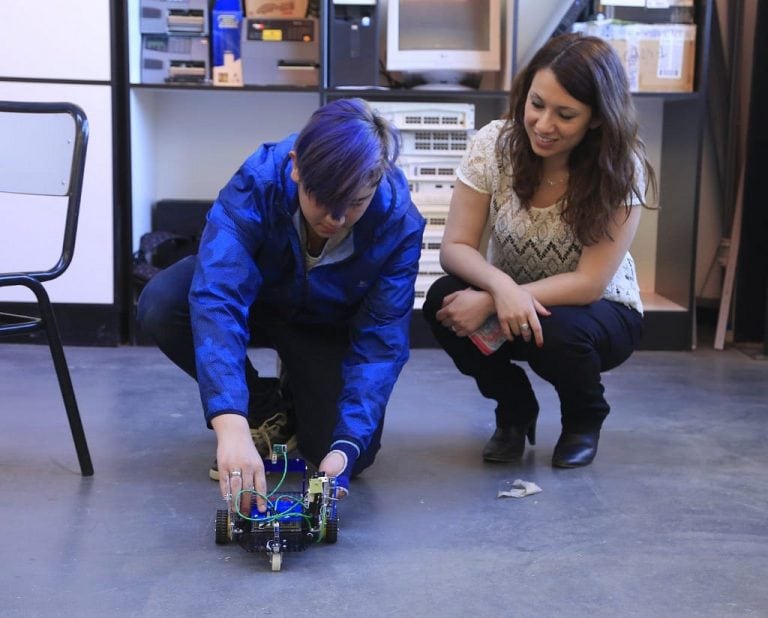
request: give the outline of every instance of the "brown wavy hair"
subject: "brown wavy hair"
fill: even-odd
[[[569,181],[563,201],[562,219],[570,226],[581,243],[585,245],[595,244],[608,234],[608,226],[614,209],[624,207],[627,217],[634,197],[648,208],[638,173],[645,173],[646,185],[656,192],[656,177],[647,158],[643,141],[639,138],[637,116],[624,68],[612,47],[602,39],[578,34],[566,34],[551,39],[536,54],[514,81],[505,123],[497,145],[501,157],[503,172],[511,175],[513,188],[525,208],[530,208],[531,199],[542,181],[542,159],[533,152],[524,124],[525,104],[534,76],[543,69],[551,70],[559,83],[572,97],[591,108],[593,120],[601,121],[597,127],[588,129],[587,134],[571,153],[569,159]]]

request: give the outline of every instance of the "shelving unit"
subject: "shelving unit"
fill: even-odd
[[[440,265],[439,254],[458,166],[475,130],[475,106],[469,103],[403,102],[378,101],[371,104],[385,118],[400,130],[402,143],[399,165],[408,180],[413,202],[427,221],[424,233],[418,274],[415,285],[415,309],[421,309],[429,288],[434,281],[445,274]]]
[[[477,129],[506,112],[508,80],[517,59],[526,60],[531,50],[520,47],[521,41],[538,47],[547,22],[541,13],[561,10],[562,3],[507,1],[505,68],[500,74],[485,76],[478,91],[350,89],[328,87],[328,68],[322,62],[318,87],[290,87],[286,86],[225,88],[202,85],[144,85],[140,83],[139,0],[129,0],[126,8],[129,81],[127,96],[130,151],[130,179],[127,200],[131,205],[133,249],[137,247],[140,235],[150,229],[151,205],[161,199],[213,199],[237,167],[261,142],[276,140],[300,128],[317,106],[333,99],[360,96],[373,102],[454,103],[474,105]],[[634,97],[640,113],[643,135],[660,180],[659,211],[646,211],[631,251],[636,261],[646,312],[646,335],[642,346],[649,349],[689,349],[695,346],[694,276],[699,176],[707,67],[713,0],[697,1],[697,45],[696,92],[688,94],[640,94]],[[419,315],[415,316],[412,337],[414,346],[433,345]],[[327,50],[328,27],[324,20],[330,0],[320,2],[320,48]],[[518,45],[510,46],[514,32],[520,33]],[[386,2],[378,2],[385,11]]]

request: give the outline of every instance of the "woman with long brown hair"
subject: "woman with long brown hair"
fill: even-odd
[[[609,411],[600,374],[624,362],[634,350],[642,334],[642,307],[633,260],[628,251],[637,229],[648,185],[655,187],[655,177],[638,134],[638,122],[624,69],[612,46],[598,38],[568,33],[550,40],[514,80],[507,117],[490,123],[477,132],[460,166],[441,248],[441,263],[449,275],[438,280],[429,291],[423,312],[437,338],[461,372],[474,378],[483,396],[496,401],[496,430],[482,452],[487,461],[515,461],[523,455],[526,436],[533,445],[539,407],[526,372],[512,361],[526,361],[535,373],[553,385],[560,397],[562,430],[551,461],[555,467],[587,466],[595,458],[600,430]],[[487,256],[480,252],[485,228],[491,227]]]

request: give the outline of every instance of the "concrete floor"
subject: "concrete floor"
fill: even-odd
[[[439,350],[415,350],[395,390],[388,413],[383,450],[375,466],[352,484],[350,496],[340,505],[339,542],[285,555],[282,572],[272,573],[264,556],[245,552],[238,545],[214,545],[214,515],[224,505],[206,472],[214,454],[214,435],[203,425],[195,384],[151,348],[66,348],[96,473],[81,479],[46,346],[0,344],[0,518],[0,617],[27,616],[441,616],[767,616],[768,607],[768,363],[738,351],[640,352],[604,378],[613,411],[606,424],[595,464],[580,470],[551,469],[550,454],[560,429],[555,391],[534,378],[542,407],[538,442],[519,465],[487,465],[479,453],[492,428],[492,408]],[[517,478],[537,482],[543,492],[523,499],[497,498],[497,491]],[[254,358],[266,374],[274,374],[274,358],[261,351]]]

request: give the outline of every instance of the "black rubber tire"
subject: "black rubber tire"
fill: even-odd
[[[229,511],[225,509],[219,509],[216,514],[215,535],[215,540],[216,544],[226,544],[230,541],[229,520]]]
[[[338,517],[333,519],[329,519],[326,524],[325,537],[325,542],[331,544],[337,542],[338,532]]]

